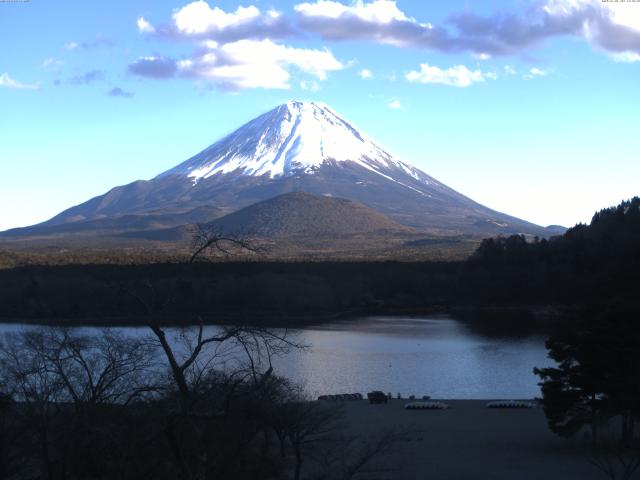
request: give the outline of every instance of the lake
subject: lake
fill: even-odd
[[[297,331],[297,340],[311,347],[306,351],[298,351],[274,361],[274,369],[276,373],[302,383],[309,395],[367,392],[375,389],[402,395],[429,395],[434,398],[459,399],[493,399],[532,398],[540,395],[537,378],[532,371],[534,366],[541,367],[553,364],[546,356],[544,337],[536,335],[509,337],[484,336],[470,329],[467,324],[450,317],[369,317],[320,325]],[[129,335],[147,335],[146,328],[123,327],[117,329]],[[0,334],[25,328],[18,324],[0,324]],[[83,331],[92,332],[95,328],[83,327]],[[174,336],[179,330],[173,329]]]

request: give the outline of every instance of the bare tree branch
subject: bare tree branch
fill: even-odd
[[[194,263],[198,257],[208,251],[212,251],[226,255],[230,255],[235,252],[240,251],[255,253],[260,253],[262,249],[253,244],[244,237],[240,236],[226,235],[221,232],[217,231],[209,225],[199,223],[194,226],[192,236],[192,244],[193,252],[188,263]]]

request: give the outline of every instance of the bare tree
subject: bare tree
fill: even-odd
[[[11,394],[6,391],[0,383],[0,480],[4,480],[10,478],[17,473],[20,462],[16,453],[15,444],[20,433],[16,423],[16,404]],[[0,382],[2,382],[2,370],[0,370]]]
[[[400,462],[396,457],[402,451],[399,447],[401,443],[408,441],[415,432],[405,430],[391,429],[363,438],[359,436],[344,436],[332,441],[328,449],[325,443],[323,467],[320,473],[314,477],[314,480],[334,479],[339,480],[350,480],[383,474],[387,477],[401,469]]]
[[[587,457],[588,462],[593,466],[599,470],[611,480],[632,480],[640,468],[640,439],[636,438],[621,442],[609,428],[604,434],[601,433],[599,441],[593,443]]]
[[[390,458],[399,452],[398,446],[409,439],[413,432],[394,429],[372,434],[366,437],[346,434],[346,426],[343,421],[343,412],[341,404],[329,404],[311,401],[303,396],[299,388],[292,387],[284,394],[285,403],[278,404],[270,416],[272,426],[280,442],[280,455],[286,457],[285,438],[293,451],[294,463],[292,475],[294,480],[299,480],[305,478],[315,480],[350,480],[368,475],[381,474],[387,475],[400,469]]]
[[[155,349],[146,339],[132,338],[108,329],[102,329],[94,335],[84,334],[72,329],[48,327],[29,332],[26,347],[42,356],[47,363],[51,374],[57,376],[62,384],[68,400],[79,408],[85,405],[108,404],[127,404],[137,396],[156,389],[152,381]]]
[[[304,464],[305,452],[309,447],[327,439],[330,434],[334,433],[340,428],[339,421],[342,413],[338,405],[330,406],[312,402],[307,399],[299,398],[297,400],[282,405],[275,420],[276,432],[279,437],[286,436],[293,450],[295,458],[294,479],[299,480],[302,474],[302,468]],[[283,449],[281,444],[281,454]]]
[[[28,331],[21,334],[8,335],[4,340],[0,349],[0,369],[5,380],[10,386],[15,398],[20,404],[20,410],[24,425],[32,432],[37,441],[41,466],[44,477],[50,480],[55,480],[55,456],[52,451],[52,445],[53,423],[55,415],[59,409],[59,403],[64,397],[64,386],[62,381],[53,371],[41,349],[33,347],[40,345],[38,333]]]
[[[240,252],[258,253],[262,250],[244,237],[237,235],[227,235],[217,230],[206,224],[198,223],[193,227],[192,238],[192,253],[189,263],[194,263],[197,258],[207,253],[217,254],[226,256]]]
[[[95,469],[106,451],[113,450],[105,433],[110,432],[113,406],[124,407],[133,400],[156,390],[152,367],[155,348],[142,339],[130,338],[106,329],[91,335],[65,328],[41,327],[7,335],[0,350],[0,365],[2,376],[19,405],[14,412],[31,438],[36,439],[39,446],[41,470],[48,479],[64,478],[70,465],[79,469],[89,464]],[[80,450],[86,453],[78,456]]]
[[[164,302],[157,299],[158,293],[152,283],[148,281],[143,285],[146,294],[138,293],[130,289],[126,291],[135,298],[147,313],[146,324],[159,343],[180,396],[184,414],[188,411],[193,388],[197,386],[197,381],[207,371],[219,368],[230,368],[237,372],[248,372],[255,382],[272,374],[272,357],[285,355],[293,349],[304,348],[304,346],[296,342],[286,329],[279,331],[262,327],[242,326],[232,326],[212,327],[206,332],[203,320],[199,318],[195,328],[182,328],[178,339],[168,338],[167,331],[155,318],[158,308]],[[262,367],[267,369],[263,372],[259,372]]]
[[[197,326],[179,329],[178,335],[171,337],[165,327],[160,324],[156,317],[160,308],[170,300],[161,296],[151,281],[147,281],[138,291],[124,289],[137,300],[147,313],[146,323],[156,339],[163,353],[178,400],[178,409],[168,415],[166,433],[169,445],[182,476],[187,479],[203,479],[215,455],[208,449],[206,439],[210,435],[216,421],[228,414],[228,404],[236,388],[250,384],[253,391],[261,391],[272,376],[273,370],[272,360],[274,356],[284,355],[293,349],[304,348],[293,339],[286,329],[280,331],[261,327],[243,326],[219,326],[205,327],[202,318],[198,319]],[[224,388],[211,389],[209,383],[215,372],[224,372]],[[220,394],[215,398],[206,397],[206,402],[201,402],[203,391],[207,395],[215,391]]]

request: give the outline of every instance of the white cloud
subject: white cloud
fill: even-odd
[[[600,12],[612,22],[618,25],[628,27],[632,29],[640,31],[640,10],[635,1],[614,1],[592,0],[548,0],[548,2],[544,7],[547,12],[558,14],[569,14],[578,9],[593,8]]]
[[[625,52],[621,53],[615,54],[610,55],[613,60],[617,62],[630,63],[636,62],[640,61],[640,54],[633,52]]]
[[[531,67],[527,74],[523,75],[523,78],[529,80],[538,77],[543,77],[547,76],[549,72],[544,70],[542,70],[536,67]]]
[[[363,69],[358,73],[361,78],[365,79],[369,79],[373,78],[373,74],[371,70],[367,69]]]
[[[469,70],[465,65],[457,65],[444,70],[426,63],[420,65],[420,71],[409,71],[405,77],[408,81],[426,84],[439,84],[458,87],[468,87],[474,83],[483,82],[487,79],[496,79],[497,75],[492,72],[483,72],[480,70]]]
[[[286,89],[290,88],[291,68],[309,75],[320,81],[325,80],[329,72],[343,69],[344,65],[334,57],[331,51],[296,48],[278,44],[270,40],[241,40],[241,41],[215,46],[193,59],[178,63],[179,72],[184,75],[211,80],[225,87],[233,89],[263,88]]]
[[[150,34],[155,33],[156,30],[154,26],[142,17],[139,17],[137,21],[137,25],[138,29],[141,33],[145,33]]]
[[[173,20],[175,25],[179,31],[188,34],[200,34],[212,30],[221,30],[231,26],[249,22],[260,16],[260,10],[254,6],[245,7],[239,6],[234,13],[228,13],[218,7],[211,8],[207,2],[201,0],[193,2],[177,10],[173,15]]]
[[[201,0],[197,0],[173,11],[169,24],[153,25],[143,18],[138,18],[137,24],[140,32],[169,40],[187,39],[208,40],[224,43],[247,39],[279,39],[300,34],[290,24],[290,18],[275,9],[269,9],[264,12],[254,5],[237,7],[235,11],[226,11],[217,6],[210,6],[208,2]]]
[[[42,67],[45,68],[54,68],[59,67],[65,63],[61,60],[56,59],[52,57],[50,57],[45,59],[42,63]]]
[[[394,0],[357,0],[350,2],[319,0],[311,3],[302,3],[295,6],[299,26],[306,31],[315,33],[328,40],[361,40],[404,47],[432,49],[447,53],[471,52],[475,57],[481,60],[496,56],[519,55],[551,38],[562,37],[582,38],[598,49],[613,54],[629,52],[640,55],[640,10],[635,2],[592,0],[545,0],[525,2],[529,6],[519,11],[501,11],[491,15],[478,15],[469,7],[449,15],[445,25],[436,25],[411,18],[399,9]]]
[[[320,0],[314,3],[305,3],[294,6],[295,11],[306,17],[323,17],[333,19],[337,19],[341,17],[354,17],[367,22],[382,24],[387,24],[393,21],[405,21],[410,19],[398,8],[395,1],[389,0],[375,0],[369,3],[358,0],[347,6],[339,2],[327,0]]]
[[[395,99],[388,104],[388,108],[393,109],[401,109],[402,107],[401,103],[399,100]]]
[[[272,8],[263,12],[256,6],[240,6],[234,11],[227,12],[216,6],[211,6],[204,0],[192,2],[173,12],[170,24],[153,26],[145,18],[139,17],[137,23],[139,31],[167,40],[193,40],[198,47],[189,58],[178,60],[160,55],[141,57],[127,67],[130,73],[150,78],[165,79],[177,76],[208,80],[226,89],[233,90],[260,88],[290,89],[294,79],[301,87],[312,91],[319,88],[319,82],[326,79],[329,72],[346,68],[345,64],[336,59],[328,49],[295,48],[275,41],[294,33],[287,17]]]
[[[510,65],[505,65],[504,68],[505,74],[510,75],[516,75],[517,73],[517,71]]]
[[[321,88],[319,83],[317,81],[313,80],[314,81],[308,81],[304,80],[300,82],[300,87],[302,90],[314,92],[318,92]]]
[[[490,54],[486,53],[475,53],[471,55],[473,56],[473,57],[479,60],[485,61],[491,59],[492,57]]]
[[[79,42],[72,41],[65,44],[64,47],[65,49],[70,51],[78,49],[78,48],[87,49],[110,48],[114,46],[114,43],[108,38],[101,33],[98,33],[94,39],[85,41]]]
[[[0,77],[0,87],[12,88],[17,89],[38,89],[40,84],[25,84],[18,81],[12,78],[9,74],[5,72]]]
[[[294,9],[296,13],[298,26],[307,31],[316,33],[329,40],[367,40],[377,43],[404,46],[435,48],[440,48],[440,42],[443,36],[448,36],[443,29],[435,29],[430,23],[420,23],[400,10],[394,0],[376,0],[370,1],[356,0],[349,4],[330,0],[319,0],[312,3],[308,2],[295,5]]]

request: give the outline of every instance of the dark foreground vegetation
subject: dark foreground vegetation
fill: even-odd
[[[0,479],[172,479],[319,478],[335,479],[392,477],[390,454],[407,433],[386,432],[361,438],[344,435],[338,409],[306,399],[300,388],[273,373],[270,358],[303,346],[269,324],[301,324],[333,316],[372,313],[413,313],[457,307],[553,305],[557,314],[550,326],[547,345],[557,367],[536,370],[542,381],[542,402],[551,430],[563,436],[586,435],[590,441],[589,461],[610,478],[631,479],[640,467],[639,419],[640,411],[640,311],[637,292],[640,267],[640,199],[635,199],[597,213],[590,225],[578,225],[556,239],[530,241],[520,236],[485,240],[469,261],[444,263],[317,263],[203,262],[197,255],[192,263],[120,266],[110,265],[28,266],[0,271],[0,318],[71,325],[133,323],[146,326],[150,337],[126,338],[107,330],[92,338],[64,327],[44,327],[4,338],[0,350]],[[177,343],[168,342],[163,325],[208,322],[231,325],[208,334],[204,328],[186,330]],[[209,246],[225,251],[215,239]]]
[[[151,321],[148,326],[150,336],[131,338],[106,330],[93,336],[59,327],[44,327],[4,337],[0,350],[0,479],[124,479],[334,479],[368,478],[362,472],[379,472],[383,461],[387,472],[394,445],[404,438],[404,434],[393,430],[364,438],[345,435],[340,425],[340,409],[307,400],[299,388],[274,374],[269,362],[273,356],[286,354],[291,348],[304,348],[291,338],[262,329],[231,327],[206,336],[202,330],[183,333],[176,346],[170,346],[163,329]]]

